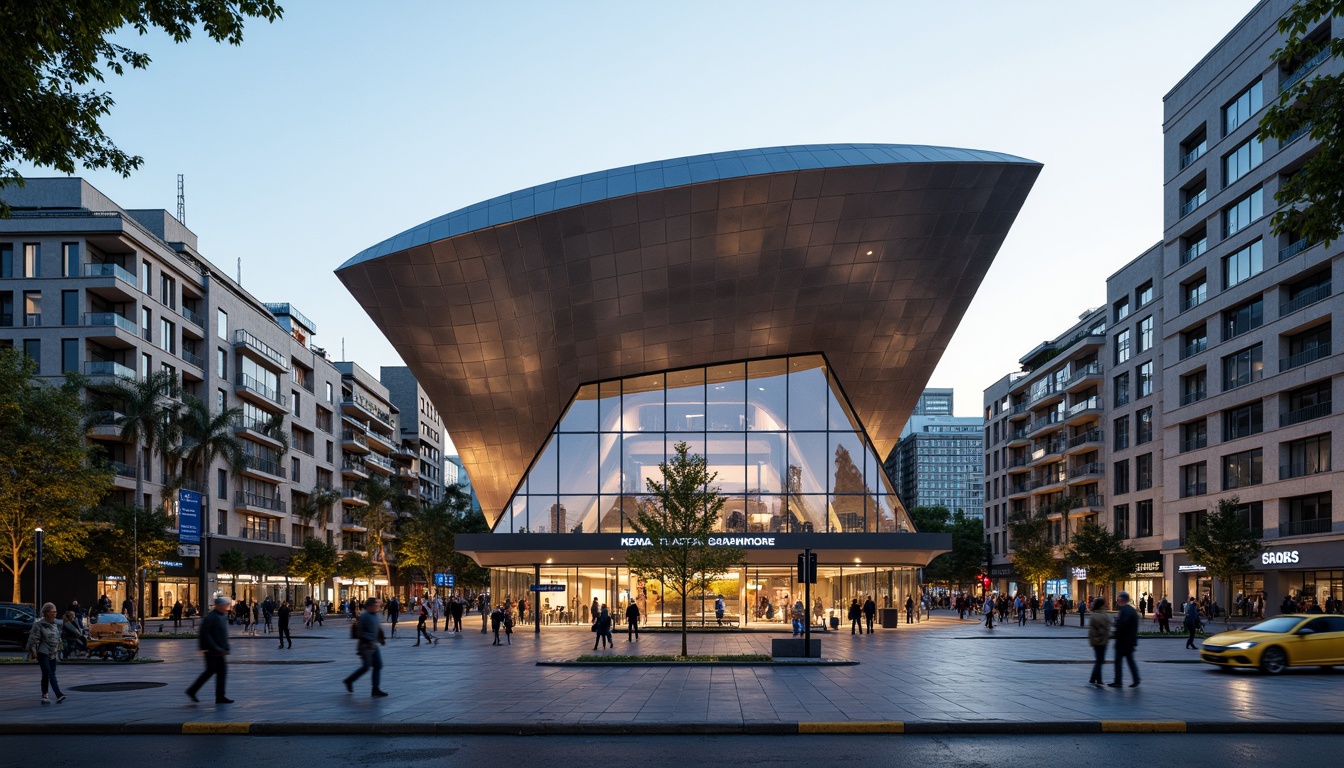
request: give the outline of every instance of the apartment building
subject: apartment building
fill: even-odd
[[[1344,512],[1333,509],[1332,435],[1344,422],[1331,406],[1344,372],[1344,357],[1334,339],[1333,313],[1343,305],[1332,289],[1334,271],[1340,268],[1342,240],[1323,246],[1293,234],[1273,235],[1270,220],[1279,186],[1320,148],[1305,134],[1283,142],[1261,140],[1256,130],[1264,111],[1284,89],[1308,77],[1341,75],[1344,63],[1323,53],[1305,61],[1275,61],[1272,54],[1285,43],[1276,22],[1293,4],[1287,0],[1267,0],[1258,5],[1164,97],[1164,257],[1160,277],[1167,294],[1162,387],[1171,394],[1163,402],[1164,483],[1162,489],[1163,549],[1171,558],[1173,596],[1209,593],[1210,581],[1199,563],[1190,563],[1182,548],[1186,535],[1219,500],[1236,496],[1248,527],[1262,531],[1266,554],[1256,571],[1232,585],[1232,593],[1263,594],[1274,607],[1287,595],[1324,602],[1327,597],[1344,598]],[[1323,21],[1307,34],[1321,42],[1341,35],[1341,19]]]
[[[983,517],[984,444],[981,419],[977,417],[956,417],[952,415],[953,393],[951,389],[926,389],[919,399],[915,412],[907,422],[898,441],[884,462],[884,467],[898,496],[907,508],[918,506],[942,506],[954,512],[960,510],[975,518]]]
[[[409,492],[416,494],[422,504],[432,504],[442,499],[446,485],[444,473],[444,444],[445,431],[437,410],[407,366],[383,366],[380,370],[380,381],[387,389],[390,402],[399,413],[399,433],[402,449],[396,457],[405,464],[399,469],[409,485]]]

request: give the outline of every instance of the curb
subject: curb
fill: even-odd
[[[204,721],[149,723],[0,723],[0,735],[55,735],[75,732],[88,735],[441,735],[699,735],[874,734],[925,735],[1164,733],[1224,734],[1338,734],[1338,722],[1266,721],[1203,721],[1082,720],[1049,722],[997,721],[915,722],[893,721],[784,722],[772,723],[482,723],[250,722]]]

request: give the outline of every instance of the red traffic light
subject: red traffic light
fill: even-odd
[[[982,576],[982,584],[985,589],[989,589],[991,585],[991,581],[990,577],[986,576]]]

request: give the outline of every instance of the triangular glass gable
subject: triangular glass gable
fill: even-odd
[[[498,532],[625,532],[649,478],[660,476],[659,464],[673,455],[676,443],[685,441],[693,453],[705,455],[717,477],[714,483],[727,498],[719,528],[728,532],[890,532],[914,530],[877,457],[820,354],[734,363],[639,376],[581,386],[495,527]]]

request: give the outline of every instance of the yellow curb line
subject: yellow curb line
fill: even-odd
[[[250,722],[183,722],[181,732],[185,734],[240,734],[245,735],[250,732]]]
[[[1105,720],[1101,721],[1101,730],[1105,733],[1156,733],[1160,732],[1181,733],[1187,732],[1187,724],[1183,721],[1126,721]]]
[[[799,722],[798,727],[798,733],[905,733],[905,724],[901,721],[876,721],[872,722],[846,721],[844,722]]]

